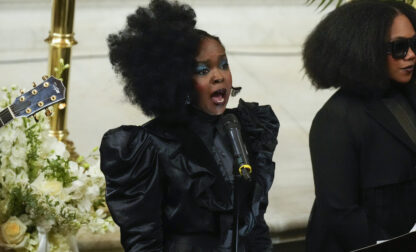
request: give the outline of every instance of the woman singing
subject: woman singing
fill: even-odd
[[[226,109],[228,98],[239,90],[232,87],[232,78],[224,47],[218,37],[196,28],[195,13],[190,6],[164,0],[152,0],[148,8],[138,8],[135,13],[128,17],[126,27],[118,33],[109,36],[110,60],[115,70],[124,79],[124,91],[132,103],[138,105],[146,115],[155,118],[141,126],[123,126],[109,131],[104,135],[101,146],[101,168],[106,177],[107,187],[106,199],[113,218],[120,227],[122,245],[126,251],[210,252],[217,251],[229,251],[232,246],[233,208],[233,193],[239,194],[239,236],[238,251],[271,251],[271,240],[264,216],[268,203],[268,192],[272,184],[275,166],[272,157],[277,141],[279,123],[270,106],[260,106],[256,103],[247,103],[241,100],[237,109]],[[252,169],[251,181],[238,190],[234,189],[233,153],[230,142],[221,122],[222,115],[232,113],[240,120],[242,136],[247,148]]]
[[[349,251],[409,232],[416,222],[416,90],[414,78],[414,68],[416,60],[416,10],[408,4],[392,1],[370,1],[366,0],[347,3],[336,9],[323,19],[307,39],[303,51],[304,66],[307,74],[317,88],[338,88],[334,95],[327,101],[314,118],[310,132],[310,149],[313,168],[316,196],[309,223],[307,237],[307,250],[324,252]]]

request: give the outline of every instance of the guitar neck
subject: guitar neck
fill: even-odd
[[[0,127],[4,126],[5,125],[9,122],[14,118],[9,107],[7,107],[1,111],[0,114]]]

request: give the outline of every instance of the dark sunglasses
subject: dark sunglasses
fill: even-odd
[[[399,39],[388,43],[388,46],[387,53],[392,55],[393,58],[398,59],[404,59],[408,53],[409,47],[415,52],[416,46],[416,36],[414,36],[414,37],[406,39]]]

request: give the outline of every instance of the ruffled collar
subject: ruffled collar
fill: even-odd
[[[170,124],[166,125],[163,121],[155,120],[145,127],[162,136],[172,136],[180,141],[182,153],[195,165],[183,167],[193,180],[192,195],[197,205],[218,213],[228,215],[234,207],[230,196],[233,192],[233,186],[227,183],[217,168],[216,160],[210,155],[204,155],[210,152],[203,138],[212,139],[218,120],[222,116],[212,116],[194,108],[189,110],[186,124],[174,126]],[[260,202],[267,202],[267,194],[272,184],[274,176],[274,165],[272,161],[273,153],[277,143],[277,137],[279,126],[279,122],[270,106],[260,106],[256,103],[247,103],[240,99],[238,108],[228,110],[224,113],[234,113],[238,118],[241,124],[241,132],[249,153],[253,169],[253,186],[243,188],[247,191],[248,197],[240,210],[242,219],[240,233],[246,235],[254,228],[257,218],[262,212]],[[229,226],[226,221],[221,221],[220,230],[227,230]],[[204,130],[211,133],[210,135],[203,133]]]
[[[210,115],[196,108],[192,108],[190,111],[189,125],[190,129],[200,137],[207,146],[212,146],[213,140],[215,133],[216,125],[220,117],[220,115]]]
[[[221,116],[222,115],[210,115],[195,107],[191,107],[190,110],[190,116],[192,121],[192,119],[197,120],[202,122],[211,123],[216,123]]]

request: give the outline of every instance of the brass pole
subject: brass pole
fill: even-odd
[[[65,64],[70,64],[71,54],[71,49],[73,45],[78,44],[74,38],[73,27],[74,20],[75,0],[53,0],[51,29],[49,33],[49,37],[44,40],[49,44],[49,62],[48,71],[49,75],[57,75],[55,70],[59,65],[60,58],[64,60]],[[73,150],[73,146],[68,146],[68,143],[74,145],[66,139],[69,133],[66,128],[66,106],[68,96],[69,78],[69,68],[62,73],[61,77],[66,88],[66,99],[64,103],[54,105],[54,113],[50,121],[50,135],[55,136],[58,140],[66,143],[69,150]]]

